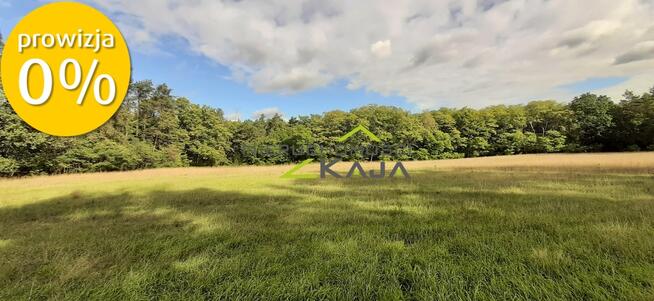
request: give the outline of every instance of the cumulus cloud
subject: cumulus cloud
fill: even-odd
[[[372,54],[378,58],[384,58],[389,56],[392,54],[391,41],[389,40],[386,40],[382,41],[378,41],[375,43],[371,45],[370,49]]]
[[[235,113],[228,113],[224,115],[225,120],[232,121],[240,121],[241,119],[241,114],[237,112],[233,112]]]
[[[269,119],[275,116],[276,115],[280,115],[278,116],[282,117],[285,115],[283,113],[279,108],[275,107],[269,107],[271,108],[266,108],[253,112],[252,117],[252,119],[257,119],[261,117],[262,115],[265,119]]]
[[[632,49],[621,55],[616,58],[615,63],[618,64],[624,64],[639,61],[645,60],[654,59],[654,41],[643,42],[638,44]]]
[[[295,67],[289,70],[276,68],[265,69],[253,74],[250,81],[254,88],[260,92],[274,92],[291,93],[295,91],[300,91],[310,89],[310,88],[322,86],[328,83],[331,79],[328,75],[320,72],[320,71],[310,68]]]
[[[115,16],[131,44],[149,46],[163,37],[184,38],[192,50],[230,68],[234,78],[243,81],[258,91],[288,93],[313,89],[337,80],[345,80],[350,88],[363,88],[386,95],[400,95],[421,108],[444,106],[481,106],[543,98],[567,99],[572,96],[557,87],[590,78],[605,77],[629,77],[630,89],[643,90],[654,83],[654,12],[654,2],[638,0],[571,1],[567,0],[453,0],[449,1],[413,0],[384,1],[364,0],[355,1],[333,0],[211,1],[145,0],[91,0]]]

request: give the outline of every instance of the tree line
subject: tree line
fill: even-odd
[[[162,167],[193,166],[211,166],[235,164],[277,164],[297,162],[313,156],[328,158],[349,146],[357,151],[346,153],[344,160],[421,160],[535,153],[654,150],[654,90],[640,95],[627,92],[619,104],[606,97],[587,93],[574,98],[570,103],[564,104],[551,100],[533,101],[525,105],[499,105],[476,110],[471,108],[451,109],[446,108],[414,114],[396,107],[370,105],[348,111],[332,111],[317,115],[295,117],[285,120],[280,116],[242,121],[226,121],[220,109],[193,104],[186,98],[173,96],[165,84],[155,86],[151,81],[140,81],[131,85],[128,95],[116,115],[100,128],[84,136],[68,138],[53,137],[34,130],[21,121],[0,93],[0,174],[7,176],[16,175],[125,170]],[[364,135],[357,135],[342,144],[336,139],[359,125],[363,125],[378,136],[384,144],[393,146],[393,152],[366,154],[360,149],[377,145]],[[311,153],[306,149],[312,146],[320,146]]]
[[[156,85],[149,80],[131,83],[128,94],[117,113],[102,127],[86,135],[68,138],[52,137],[32,129],[17,116],[6,100],[0,85],[0,175],[9,176],[127,170],[162,167],[207,166],[251,164],[278,164],[298,162],[310,157],[328,158],[338,155],[346,160],[422,160],[534,153],[654,150],[654,89],[639,96],[628,91],[617,104],[609,98],[588,93],[575,97],[568,105],[551,100],[533,101],[523,105],[500,105],[477,109],[468,108],[452,109],[447,108],[419,113],[411,113],[398,107],[369,105],[346,112],[337,110],[324,113],[285,119],[278,115],[268,118],[260,117],[255,120],[231,121],[225,119],[220,109],[194,104],[186,98],[174,96],[166,84]],[[356,135],[342,144],[335,140],[359,125],[363,125],[380,138],[383,144],[392,148],[392,152],[366,152],[361,149],[379,146],[364,135]],[[347,148],[356,150],[343,153]],[[309,151],[312,146],[320,146]]]

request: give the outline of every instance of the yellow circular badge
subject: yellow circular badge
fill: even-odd
[[[47,134],[58,136],[74,136],[88,133],[108,121],[119,108],[127,92],[130,79],[131,67],[129,52],[125,41],[118,29],[110,19],[97,10],[87,5],[69,2],[60,2],[45,5],[31,12],[20,21],[12,31],[6,42],[3,52],[0,72],[6,97],[17,114],[32,127]]]

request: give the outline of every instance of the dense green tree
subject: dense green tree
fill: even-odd
[[[268,163],[265,159],[267,148],[267,141],[265,141],[267,135],[266,130],[266,123],[263,116],[254,121],[247,120],[237,125],[234,131],[232,141],[232,162],[239,164],[263,164]]]
[[[446,157],[457,158],[465,155],[457,150],[464,149],[464,138],[462,138],[460,130],[457,127],[456,121],[454,117],[455,110],[447,108],[443,108],[431,112],[433,117],[436,122],[438,129],[442,132],[448,135],[451,144],[453,148],[453,151],[445,156]]]
[[[322,116],[314,115],[311,119],[311,129],[315,144],[321,147],[314,150],[318,158],[322,159],[336,156],[338,154],[345,155],[346,160],[352,157],[340,151],[360,144],[358,143],[368,143],[360,134],[348,140],[345,144],[336,142],[338,138],[346,134],[352,129],[361,124],[368,127],[367,121],[358,119],[356,116],[348,112],[337,110],[324,113]]]
[[[225,123],[222,110],[212,108],[205,106],[199,106],[191,104],[189,100],[181,98],[177,100],[177,107],[180,128],[184,134],[179,134],[180,141],[184,143],[184,148],[185,156],[193,166],[215,166],[229,163],[227,156],[230,147],[229,142],[231,134]]]
[[[331,111],[319,115],[299,116],[286,121],[279,115],[240,122],[225,121],[221,109],[197,105],[185,98],[174,96],[166,85],[154,85],[150,80],[131,83],[127,97],[114,117],[98,129],[86,135],[72,138],[56,138],[36,131],[20,120],[0,91],[0,176],[122,170],[176,166],[212,166],[228,164],[275,164],[296,162],[311,158],[321,159],[339,157],[345,160],[414,160],[571,151],[599,151],[654,150],[654,89],[641,95],[627,92],[619,104],[613,103],[608,97],[589,94],[580,95],[567,105],[553,101],[534,101],[525,105],[493,106],[477,110],[469,108],[455,109],[446,108],[414,114],[396,107],[370,105],[348,111]],[[343,142],[337,139],[359,125],[363,125],[378,136],[383,142],[375,142],[360,133]]]
[[[529,146],[536,143],[536,134],[529,132],[525,134],[522,130],[516,130],[512,132],[503,132],[497,135],[494,140],[494,147],[496,155],[508,155],[525,153],[529,151]],[[534,141],[530,143],[530,139]]]
[[[457,157],[453,155],[454,149],[450,135],[440,130],[433,114],[429,112],[424,112],[417,116],[420,120],[421,126],[420,130],[421,136],[421,142],[417,151],[413,158],[420,160],[435,159]]]
[[[548,130],[553,130],[563,132],[567,131],[572,123],[572,112],[564,105],[553,100],[546,100],[544,101],[533,101],[525,105],[527,130],[532,132],[538,135],[545,136]]]
[[[615,109],[613,114],[616,125],[612,130],[610,150],[654,150],[654,87],[649,92],[642,95],[636,95],[629,91],[626,92],[618,107]]]
[[[381,144],[391,145],[391,151],[385,155],[389,158],[399,160],[408,160],[412,158],[412,151],[421,143],[425,136],[421,131],[423,128],[419,120],[411,115],[406,111],[402,109],[388,106],[369,105],[350,111],[360,123],[364,125],[379,138],[382,140]],[[372,150],[380,146],[380,143],[372,141],[363,135],[359,135],[349,139],[353,146],[358,146]],[[368,154],[358,154],[350,159],[365,159],[372,160],[377,159],[378,154],[374,151],[369,151]]]
[[[460,139],[457,146],[458,151],[465,154],[466,157],[474,157],[486,155],[488,154],[491,148],[489,141],[490,137],[495,134],[496,125],[493,120],[489,120],[483,112],[477,111],[470,108],[463,108],[463,109],[456,111],[453,115],[456,122],[456,127],[460,134]]]
[[[137,153],[133,152],[129,145],[118,143],[104,137],[100,134],[96,133],[92,133],[81,139],[73,138],[69,146],[61,155],[56,158],[56,162],[58,163],[57,170],[61,172],[107,171],[124,170],[128,170],[135,169],[139,167],[138,163],[140,158]]]
[[[576,97],[572,100],[568,106],[573,113],[576,126],[576,130],[571,131],[573,136],[573,140],[585,150],[602,150],[604,145],[610,137],[612,127],[614,126],[613,115],[616,105],[606,96],[599,96],[587,93]]]
[[[0,157],[6,166],[3,169],[7,169],[9,174],[28,174],[51,173],[56,172],[57,161],[55,159],[56,155],[67,148],[70,140],[49,136],[34,130],[22,121],[15,113],[7,101],[3,98],[0,102]],[[14,166],[10,170],[7,166]]]
[[[282,141],[282,145],[287,145],[291,161],[301,161],[306,159],[311,158],[312,148],[315,142],[315,140],[309,127],[310,126],[300,123],[293,123],[289,122],[291,128],[289,131],[289,135]]]
[[[141,139],[149,142],[157,148],[161,149],[169,147],[177,147],[182,140],[179,122],[179,117],[176,106],[175,100],[171,94],[171,89],[164,84],[156,87],[152,93],[151,97],[144,98],[139,106],[139,124],[141,128],[140,133]]]

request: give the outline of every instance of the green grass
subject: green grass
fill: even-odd
[[[469,171],[415,171],[411,180],[284,180],[275,172],[262,172],[257,175],[237,174],[165,175],[146,178],[127,173],[123,179],[103,180],[103,176],[34,180],[0,182],[4,197],[0,197],[0,300],[38,299],[75,300],[98,299],[344,299],[420,299],[455,300],[459,299],[570,300],[593,299],[654,300],[654,177],[650,174],[619,174],[560,171],[499,170]]]

